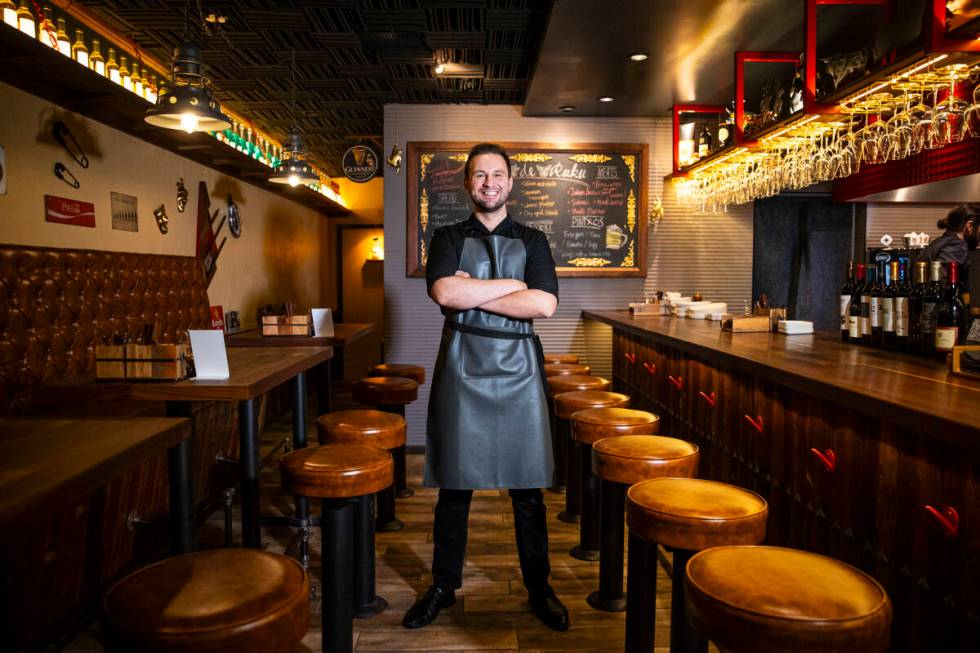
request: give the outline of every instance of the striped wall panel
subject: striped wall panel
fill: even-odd
[[[934,238],[942,234],[942,230],[936,227],[936,222],[947,214],[953,205],[904,203],[890,202],[888,203],[868,203],[866,231],[868,246],[879,246],[881,237],[885,234],[891,235],[896,242],[900,244],[903,234],[913,232],[925,232]]]
[[[405,151],[408,141],[487,141],[574,143],[590,142],[609,143],[647,142],[650,146],[649,198],[662,198],[666,216],[648,231],[649,246],[647,279],[560,279],[560,304],[555,317],[535,323],[546,350],[578,353],[599,375],[611,375],[611,331],[606,327],[584,322],[579,315],[584,308],[607,309],[623,308],[660,288],[689,293],[699,289],[706,298],[728,302],[734,309],[750,298],[752,278],[752,205],[731,208],[727,213],[705,214],[678,205],[670,187],[665,188],[661,178],[671,170],[670,120],[642,118],[523,118],[520,106],[440,105],[386,105],[385,110],[385,153],[397,142]],[[426,366],[430,378],[439,343],[442,319],[437,307],[426,296],[424,280],[405,277],[406,174],[394,175],[389,168],[385,174],[385,352],[389,362],[409,362]],[[409,445],[424,444],[429,383],[421,388],[418,401],[408,407]]]

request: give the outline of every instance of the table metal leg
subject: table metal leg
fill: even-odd
[[[191,552],[196,546],[196,537],[193,519],[193,489],[190,460],[191,445],[194,433],[192,421],[190,437],[168,449],[168,473],[170,508],[170,549],[173,556]],[[168,416],[192,418],[190,404],[186,402],[167,402],[166,411]]]
[[[322,504],[321,525],[321,578],[323,590],[322,619],[322,650],[335,652],[349,652],[353,650],[353,557],[354,513],[352,501],[346,500],[323,500]]]
[[[257,399],[239,401],[239,412],[242,512],[242,526],[243,546],[250,548],[261,548],[260,502],[259,483],[259,448]]]
[[[299,372],[292,381],[293,405],[293,446],[294,450],[305,448],[307,444],[307,436],[306,401],[307,391],[306,376],[305,372]],[[300,560],[305,568],[309,563],[309,507],[307,497],[294,496],[295,518],[301,531],[299,550]]]
[[[319,382],[318,387],[318,415],[321,416],[329,413],[332,409],[332,395],[331,362],[329,358],[318,367]]]

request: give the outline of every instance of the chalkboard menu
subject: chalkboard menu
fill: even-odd
[[[647,146],[643,144],[593,144],[559,145],[516,143],[503,143],[511,159],[514,185],[508,201],[508,211],[514,219],[539,229],[547,235],[559,276],[646,276],[646,226]],[[429,239],[436,228],[469,218],[473,208],[463,184],[465,162],[471,143],[408,142],[407,275],[417,277],[424,276]]]

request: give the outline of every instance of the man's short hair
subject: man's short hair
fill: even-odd
[[[471,174],[470,162],[478,156],[485,154],[495,154],[501,156],[505,161],[509,178],[511,175],[511,163],[508,155],[504,149],[499,145],[491,143],[481,143],[472,147],[468,155],[465,167],[465,178],[468,180]]]

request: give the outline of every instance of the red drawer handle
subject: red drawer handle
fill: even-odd
[[[635,364],[636,356],[635,354],[627,353],[624,354],[624,355],[626,359],[630,361],[631,364]]]
[[[810,451],[823,465],[828,472],[834,472],[836,467],[837,458],[835,452],[831,449],[826,449],[822,452],[815,448],[811,448]]]
[[[954,538],[958,536],[959,532],[959,516],[955,508],[948,506],[943,508],[941,512],[930,505],[925,505],[924,508],[942,528],[947,537]]]
[[[644,361],[643,366],[649,373],[649,374],[654,375],[656,374],[656,365],[645,362]]]
[[[698,393],[710,406],[714,407],[716,404],[716,396],[715,392],[711,392],[710,395],[702,391]]]
[[[763,416],[758,416],[754,418],[747,414],[743,416],[760,434],[763,433]]]
[[[671,375],[668,375],[668,380],[679,390],[683,388],[683,377],[675,377]]]

